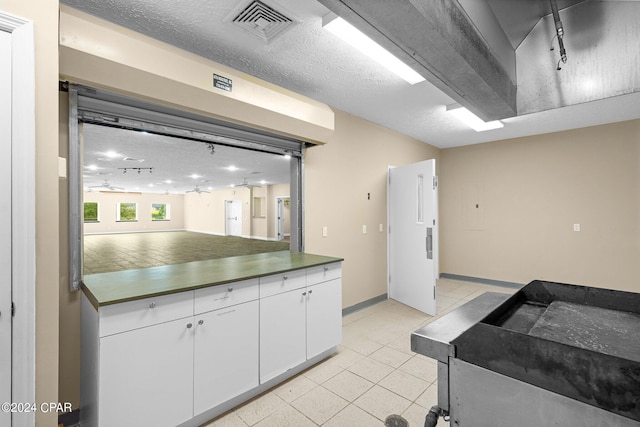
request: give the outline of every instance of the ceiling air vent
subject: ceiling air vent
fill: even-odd
[[[286,14],[277,9],[285,9],[274,2],[267,3],[259,0],[253,0],[248,3],[244,3],[240,6],[235,8],[224,20],[268,43],[288,29],[300,21],[289,12]]]

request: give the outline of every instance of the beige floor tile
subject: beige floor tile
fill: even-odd
[[[366,379],[374,383],[378,382],[392,372],[394,369],[389,366],[370,358],[366,358],[358,363],[348,368],[349,371]]]
[[[310,427],[314,427],[318,425],[305,416],[290,405],[285,405],[285,406],[261,421],[254,426],[257,427]]]
[[[322,426],[327,427],[367,427],[384,426],[383,422],[355,405],[349,405]]]
[[[437,391],[437,381],[433,382],[414,402],[425,408],[430,408],[433,406],[438,404]]]
[[[299,375],[277,387],[273,392],[284,401],[289,403],[305,394],[319,385],[303,375]]]
[[[243,421],[235,412],[231,412],[210,422],[205,424],[200,427],[246,427],[249,425]]]
[[[416,354],[411,350],[411,343],[410,334],[414,331],[420,328],[424,322],[423,322],[409,332],[398,337],[389,343],[387,346],[412,356]]]
[[[411,405],[410,401],[380,386],[376,385],[355,401],[354,404],[383,421],[390,415],[395,414],[401,414]]]
[[[318,424],[322,424],[334,416],[350,403],[338,396],[321,386],[319,386],[290,404],[311,420]]]
[[[437,379],[437,362],[424,356],[418,354],[399,367],[398,369],[430,383]]]
[[[401,414],[408,422],[410,426],[424,426],[425,418],[430,408],[424,408],[421,406],[414,403]],[[440,426],[440,420],[438,420],[438,426]]]
[[[332,357],[327,362],[341,367],[345,369],[362,360],[365,356],[344,346],[340,345],[338,348],[338,352]]]
[[[432,382],[421,379],[401,370],[396,370],[387,376],[378,383],[381,386],[411,401],[415,401],[429,386]]]
[[[318,364],[307,370],[303,374],[304,376],[317,384],[321,384],[333,377],[344,370],[342,367],[337,364],[330,363],[329,361],[325,361]]]
[[[397,368],[406,362],[412,356],[397,350],[389,346],[385,346],[368,356],[376,360],[392,367]]]
[[[373,383],[349,371],[343,371],[323,384],[323,386],[334,393],[350,402],[352,402],[373,386]]]
[[[439,296],[436,300],[437,313],[439,314],[441,313],[454,304],[460,300],[457,298],[452,298],[444,296]]]
[[[381,348],[383,344],[364,338],[360,337],[350,340],[343,339],[342,345],[346,347],[363,355],[368,355],[376,351]]]
[[[241,419],[249,425],[253,425],[275,412],[286,404],[283,400],[273,393],[266,393],[238,408],[235,412]]]

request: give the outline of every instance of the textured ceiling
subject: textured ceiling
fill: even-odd
[[[445,148],[626,120],[640,117],[640,97],[638,93],[506,119],[504,129],[476,133],[446,113],[445,106],[455,101],[426,81],[412,86],[322,29],[322,17],[330,11],[315,0],[265,0],[285,13],[290,12],[299,22],[286,32],[268,43],[235,27],[224,19],[241,3],[234,0],[154,0],[61,0],[65,4],[134,30],[317,100],[336,108],[385,126],[441,148]],[[527,8],[526,18],[532,22],[548,0],[487,0],[502,22],[514,21],[511,25],[503,24],[512,42],[522,36],[525,27],[519,27],[509,14],[520,8]],[[566,0],[565,5],[577,1]]]

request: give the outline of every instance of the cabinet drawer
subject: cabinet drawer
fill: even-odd
[[[140,328],[186,317],[193,315],[193,302],[194,294],[192,290],[178,293],[104,306],[99,308],[100,328],[100,337]]]
[[[307,268],[307,286],[312,286],[312,285],[336,279],[341,277],[341,268],[342,264],[339,262],[335,263],[312,267]]]
[[[260,296],[261,298],[305,287],[306,285],[306,271],[303,269],[299,270],[290,271],[260,278]]]
[[[230,306],[259,299],[259,281],[257,278],[248,280],[213,286],[196,290],[195,295],[194,306],[195,314],[198,314]]]

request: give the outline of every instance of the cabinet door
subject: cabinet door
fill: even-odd
[[[336,279],[326,282],[307,288],[307,358],[311,358],[337,345],[341,342],[342,334],[342,328],[341,279]]]
[[[306,336],[305,303],[306,290],[303,288],[261,299],[260,304],[260,379],[263,383],[283,373],[306,360]]]
[[[162,426],[173,427],[193,417],[193,318],[186,318],[105,337],[100,339],[99,386],[99,426]]]
[[[194,355],[194,415],[197,415],[247,391],[258,386],[259,306],[257,300],[195,316],[196,324]]]

